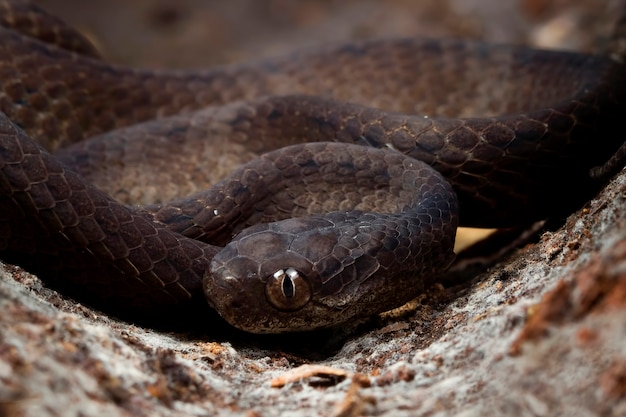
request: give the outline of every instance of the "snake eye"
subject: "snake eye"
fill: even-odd
[[[304,306],[311,298],[311,289],[308,280],[299,272],[292,268],[277,270],[268,280],[265,288],[267,301],[277,309],[289,311],[297,310]]]

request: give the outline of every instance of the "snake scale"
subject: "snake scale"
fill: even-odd
[[[437,280],[452,261],[456,224],[495,227],[519,225],[572,211],[599,189],[606,162],[620,163],[625,142],[619,131],[626,107],[626,71],[619,57],[540,50],[463,41],[418,39],[376,40],[311,50],[257,62],[197,71],[160,71],[120,67],[103,61],[85,38],[28,1],[0,1],[0,256],[38,274],[48,283],[113,311],[174,311],[202,295],[231,324],[249,332],[274,333],[330,326],[402,305]],[[222,146],[233,146],[232,154],[250,154],[243,165],[212,186],[208,169],[219,164]]]

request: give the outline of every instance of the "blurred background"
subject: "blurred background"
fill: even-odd
[[[39,0],[38,3],[88,34],[110,60],[134,65],[180,67],[206,66],[278,54],[316,44],[374,37],[403,36],[460,37],[510,43],[522,43],[537,46],[583,50],[590,50],[605,38],[625,0],[327,0],[92,0]]]

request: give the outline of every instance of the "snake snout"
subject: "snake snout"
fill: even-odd
[[[257,333],[278,333],[298,328],[303,330],[315,327],[319,321],[316,317],[322,315],[311,302],[314,292],[314,282],[313,263],[289,249],[295,233],[277,231],[275,226],[278,222],[251,227],[243,232],[227,245],[212,260],[210,271],[204,276],[204,290],[210,304],[232,325],[244,330]]]

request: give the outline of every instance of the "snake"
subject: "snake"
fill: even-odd
[[[375,39],[313,48],[274,58],[197,70],[163,70],[125,67],[107,62],[80,33],[29,1],[5,0],[0,3],[0,258],[37,274],[47,284],[108,311],[132,314],[175,313],[197,299],[233,326],[251,333],[296,332],[334,326],[400,306],[440,279],[455,257],[453,248],[457,226],[512,227],[572,212],[601,188],[610,172],[623,163],[625,145],[620,129],[626,109],[626,69],[619,54],[554,51],[453,39]],[[241,166],[214,177],[224,158],[241,157]],[[186,318],[210,329],[214,320],[196,316]]]

